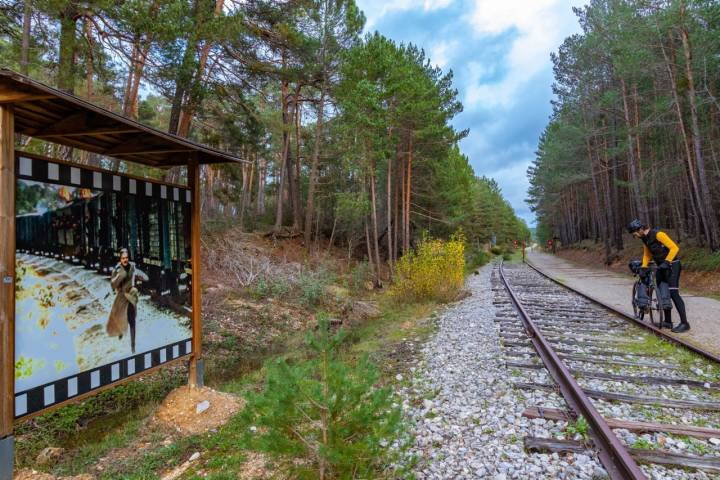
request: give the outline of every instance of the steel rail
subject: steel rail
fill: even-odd
[[[527,260],[524,262],[535,271],[557,284],[601,306],[615,314],[633,322],[637,325],[650,331],[656,335],[667,341],[683,347],[713,362],[720,363],[720,356],[719,356],[700,347],[692,344],[680,338],[669,335],[653,325],[636,318],[599,299],[565,284],[552,276]]]
[[[598,451],[598,455],[610,478],[614,480],[648,480],[624,445],[620,441],[594,406],[565,365],[534,323],[522,305],[505,276],[502,261],[499,270],[504,285],[524,325],[526,331],[534,347],[548,371],[559,387],[561,393],[566,402],[575,414],[583,416],[589,424],[595,447]]]

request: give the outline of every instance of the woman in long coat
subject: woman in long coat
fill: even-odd
[[[135,285],[136,276],[144,281],[148,280],[147,274],[136,268],[135,264],[129,261],[129,251],[123,247],[120,252],[120,259],[111,276],[111,285],[116,295],[106,327],[107,334],[112,337],[117,336],[121,340],[130,325],[131,343],[131,352],[135,354],[136,318],[139,293]]]

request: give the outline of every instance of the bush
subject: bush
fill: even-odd
[[[396,270],[396,281],[391,291],[395,297],[404,301],[420,301],[431,300],[445,302],[455,299],[464,284],[465,265],[464,250],[464,240],[460,234],[447,241],[436,239],[423,239],[415,252],[408,253],[399,260]]]
[[[709,252],[706,248],[689,247],[683,249],[681,246],[681,251],[683,267],[691,270],[706,271],[711,272],[720,270],[720,252],[716,253]]]
[[[472,249],[468,249],[465,254],[466,271],[469,272],[474,270],[484,265],[490,261],[492,257],[488,253],[481,249],[474,248]]]
[[[309,334],[306,341],[313,354],[311,359],[290,365],[284,358],[266,363],[266,378],[264,390],[260,393],[248,393],[246,407],[241,415],[244,423],[248,425],[244,440],[249,449],[267,453],[283,463],[291,478],[308,479],[369,478],[383,478],[382,471],[398,452],[390,447],[403,431],[401,409],[393,403],[392,391],[388,388],[376,388],[380,373],[365,357],[353,366],[338,360],[337,351],[344,338],[342,331],[331,337],[327,316],[320,315],[317,333]]]
[[[302,305],[306,307],[311,306],[316,306],[321,303],[326,283],[322,281],[322,279],[317,276],[304,274],[300,276],[298,284],[300,291],[300,301]]]
[[[290,290],[290,285],[283,279],[276,279],[260,278],[258,281],[249,287],[249,292],[251,296],[257,300],[273,297],[276,298],[286,295]]]
[[[364,261],[356,264],[352,269],[349,275],[348,284],[348,288],[349,288],[356,292],[364,289],[367,281],[372,280],[372,268],[368,262]]]
[[[494,255],[501,255],[503,252],[501,247],[496,245],[491,247],[490,252]]]

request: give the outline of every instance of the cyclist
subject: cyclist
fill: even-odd
[[[679,293],[679,282],[681,270],[681,264],[677,256],[680,247],[664,232],[657,228],[651,229],[636,218],[627,227],[629,233],[643,242],[643,254],[642,267],[646,269],[650,260],[654,260],[657,266],[656,279],[659,288],[662,283],[668,284],[671,298],[680,316],[680,323],[671,330],[675,333],[682,333],[691,329],[687,321],[685,305],[683,300]],[[663,327],[672,328],[671,314],[672,308],[664,309],[664,316]]]

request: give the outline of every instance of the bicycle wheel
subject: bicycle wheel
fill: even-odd
[[[657,288],[650,288],[650,299],[651,299],[649,308],[650,316],[650,320],[653,325],[661,329],[664,317],[664,312],[662,308],[661,300],[659,296]]]
[[[632,300],[631,300],[633,308],[634,316],[637,320],[641,318],[641,309],[638,307],[637,302],[637,292],[638,286],[637,282],[633,284],[632,296]]]

